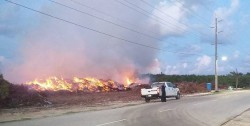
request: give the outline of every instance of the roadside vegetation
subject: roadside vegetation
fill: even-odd
[[[214,84],[214,75],[174,75],[156,74],[145,74],[141,76],[144,77],[150,77],[151,81],[151,82],[164,81],[169,81],[174,83],[191,82],[198,84],[201,84],[210,83]],[[250,73],[243,74],[243,73],[230,72],[230,73],[226,75],[222,75],[218,76],[219,78],[219,86],[223,87],[227,86],[227,87],[229,86],[241,88],[250,88]],[[238,84],[237,82],[238,79]]]
[[[21,84],[12,84],[3,78],[3,75],[0,75],[0,108],[12,108],[26,106],[35,106],[43,104],[46,100],[45,97],[44,97],[37,92],[35,91],[29,91],[28,87],[25,86]]]

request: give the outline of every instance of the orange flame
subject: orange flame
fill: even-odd
[[[108,80],[108,81],[96,79],[97,78],[81,78],[75,77],[71,80],[66,80],[62,78],[52,77],[47,78],[49,79],[43,80],[36,80],[29,82],[26,83],[26,85],[28,85],[32,87],[34,89],[40,91],[49,90],[53,91],[64,90],[72,91],[71,92],[79,90],[84,91],[109,91],[112,89],[116,88],[115,83],[114,81]]]
[[[54,91],[65,90],[73,92],[76,91],[88,91],[90,92],[109,91],[113,90],[118,89],[119,84],[111,80],[104,80],[93,78],[83,78],[73,77],[73,79],[68,79],[53,77],[49,77],[48,79],[42,80],[34,79],[36,80],[28,82],[25,84],[31,87],[31,88],[36,90],[39,91],[46,91],[44,90]],[[126,79],[126,83],[123,86],[125,90],[133,81],[131,79],[127,78]]]
[[[131,85],[133,81],[128,78],[126,78],[126,87],[130,85],[130,83]]]

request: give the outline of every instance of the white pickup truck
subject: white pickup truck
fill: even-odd
[[[162,87],[164,84],[165,88],[165,92],[166,96],[165,97],[167,98],[171,97],[175,97],[176,99],[180,99],[180,92],[179,88],[178,88],[173,84],[170,82],[155,82],[151,84],[151,88],[149,89],[144,89],[146,88],[141,89],[141,97],[145,98],[146,103],[147,102],[150,102],[151,99],[155,99],[163,97],[162,96]]]

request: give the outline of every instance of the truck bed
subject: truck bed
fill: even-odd
[[[154,88],[150,89],[141,89],[141,95],[144,96],[150,96],[148,97],[158,95],[159,97],[159,88]]]

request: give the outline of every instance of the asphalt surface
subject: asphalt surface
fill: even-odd
[[[155,100],[145,104],[114,109],[97,111],[84,112],[72,114],[68,114],[60,116],[37,119],[31,120],[19,121],[4,123],[0,123],[1,126],[204,126],[218,126],[231,119],[244,111],[250,107],[250,91],[238,91],[236,92],[213,95],[202,96],[188,97],[184,97],[179,100],[169,99],[164,103],[159,100]]]

